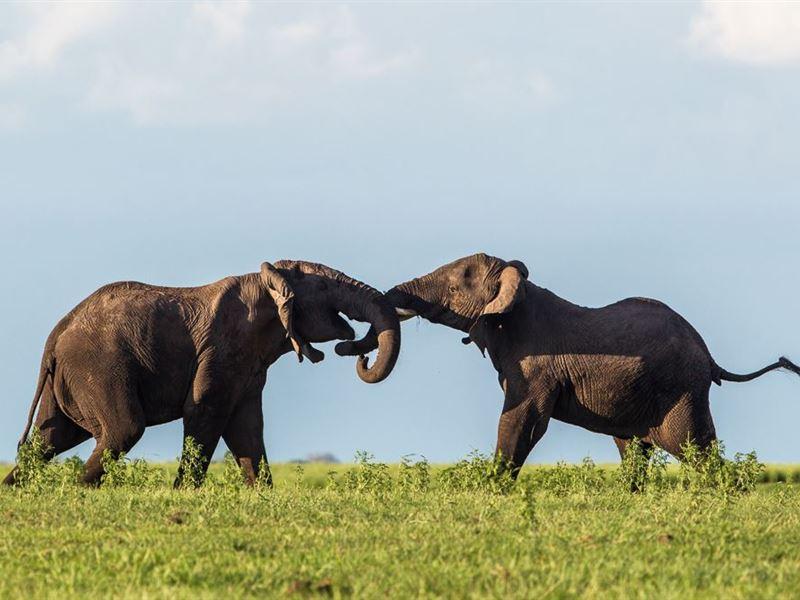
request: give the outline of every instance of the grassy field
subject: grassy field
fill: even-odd
[[[682,467],[628,461],[623,467],[597,467],[590,463],[526,468],[516,485],[497,473],[494,463],[478,456],[450,466],[375,464],[362,455],[356,465],[275,465],[275,488],[243,488],[233,463],[215,464],[203,489],[172,490],[169,483],[175,466],[125,461],[115,464],[105,488],[87,489],[74,484],[77,461],[33,469],[25,487],[0,490],[0,596],[61,597],[93,596],[138,597],[356,596],[361,597],[552,597],[731,598],[796,597],[800,588],[800,484],[800,470],[790,467],[762,469],[750,456],[735,463]],[[790,482],[757,483],[772,478]]]

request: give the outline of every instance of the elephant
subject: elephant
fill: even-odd
[[[464,332],[463,344],[474,343],[485,356],[487,350],[505,397],[499,424],[496,450],[516,476],[536,443],[543,437],[551,418],[614,437],[621,454],[634,436],[642,441],[644,451],[655,444],[680,459],[682,445],[689,440],[706,449],[716,437],[708,398],[711,383],[748,381],[780,367],[800,375],[800,368],[785,357],[755,372],[740,376],[717,366],[701,336],[684,318],[660,301],[644,298],[629,298],[601,308],[586,308],[572,303],[528,280],[528,268],[518,260],[507,261],[480,253],[451,262],[426,275],[395,286],[385,294],[403,320],[415,315]],[[369,352],[378,341],[373,329],[362,340],[340,342],[335,350],[343,356]]]
[[[299,360],[321,361],[325,355],[311,343],[355,339],[354,330],[342,316],[370,323],[373,338],[377,330],[379,352],[372,366],[363,355],[356,364],[357,374],[366,383],[379,383],[391,373],[400,351],[400,325],[394,309],[379,291],[323,264],[285,259],[274,263],[263,262],[259,272],[229,277],[198,287],[163,287],[136,282],[117,282],[100,288],[71,310],[54,328],[45,344],[37,387],[20,445],[26,441],[34,419],[48,449],[46,460],[93,437],[97,444],[84,466],[83,483],[98,485],[104,472],[102,462],[105,449],[116,455],[130,450],[148,427],[183,418],[184,440],[190,436],[200,445],[204,464],[202,477],[220,438],[226,442],[251,485],[260,478],[271,484],[263,437],[262,392],[269,366],[285,353],[294,352]],[[180,486],[184,478],[184,456],[174,485]],[[18,466],[5,478],[5,484],[15,484]]]

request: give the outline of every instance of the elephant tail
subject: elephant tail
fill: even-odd
[[[36,390],[29,411],[25,428],[18,442],[18,450],[26,441],[29,433],[32,426],[38,404],[42,394],[46,381],[48,375],[53,374],[55,363],[55,358],[51,352],[46,348],[42,361]]]
[[[746,374],[740,374],[732,373],[720,367],[714,363],[713,367],[715,367],[713,381],[721,386],[721,381],[742,382],[747,382],[775,369],[784,368],[800,376],[800,367],[785,357],[780,357],[777,361],[756,371]]]
[[[61,320],[49,335],[44,348],[36,390],[29,411],[28,417],[24,431],[18,443],[18,448],[24,444],[31,429],[38,405],[48,376],[53,376],[55,369],[55,348],[58,338],[71,322],[73,311]]]

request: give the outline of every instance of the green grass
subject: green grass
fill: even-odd
[[[630,493],[630,472],[590,464],[526,468],[514,486],[488,461],[476,455],[456,466],[378,465],[361,456],[358,465],[274,465],[274,489],[242,487],[232,464],[212,464],[208,484],[198,490],[171,490],[175,466],[122,462],[104,489],[86,489],[73,483],[76,465],[38,466],[25,487],[0,490],[0,597],[165,597],[329,596],[385,597],[499,597],[709,598],[796,597],[800,584],[800,485],[789,483],[754,484],[780,472],[789,481],[799,469],[790,465],[762,472],[755,462],[743,459],[729,466],[653,469],[640,480],[643,492]]]

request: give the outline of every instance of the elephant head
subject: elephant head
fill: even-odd
[[[299,359],[305,356],[314,362],[324,359],[324,354],[312,346],[311,342],[325,342],[335,340],[353,340],[356,334],[340,313],[351,319],[370,323],[375,342],[371,350],[378,347],[378,356],[371,367],[363,352],[357,364],[357,374],[366,383],[378,383],[390,374],[398,358],[400,347],[400,325],[394,308],[381,293],[369,286],[340,272],[320,264],[302,261],[284,260],[274,264],[264,263],[261,270],[261,278],[275,303],[279,318]]]
[[[463,339],[464,343],[474,342],[484,352],[486,345],[486,332],[493,319],[513,310],[514,306],[525,298],[525,281],[528,276],[528,268],[520,261],[506,261],[481,253],[456,260],[428,274],[396,286],[386,293],[386,298],[396,309],[401,319],[420,316],[432,322],[446,325],[470,334]],[[363,353],[375,346],[374,332],[369,332],[362,341],[338,343],[336,351],[342,355]]]

